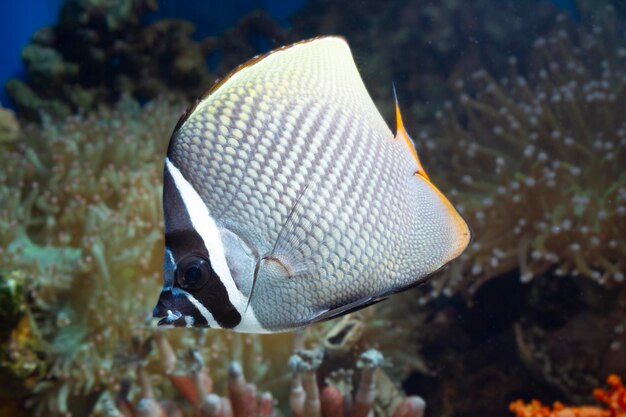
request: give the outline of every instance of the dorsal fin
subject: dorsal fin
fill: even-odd
[[[399,105],[398,100],[395,84],[393,86],[393,90],[395,102],[396,122],[396,131],[395,138],[403,140],[412,154],[416,161],[418,167],[416,173],[420,175],[429,180],[429,178],[424,169],[420,161],[413,142],[406,131],[402,118]]]
[[[223,78],[215,82],[213,86],[183,114],[176,127],[175,133],[196,113],[202,111],[219,96],[228,93],[250,96],[255,84],[270,83],[271,87],[265,89],[288,97],[314,97],[323,102],[333,103],[348,109],[355,114],[362,115],[372,129],[380,136],[386,136],[390,131],[371,98],[364,85],[345,38],[335,36],[321,36],[285,46],[255,57],[236,68]]]

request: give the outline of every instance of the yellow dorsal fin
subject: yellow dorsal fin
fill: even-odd
[[[406,131],[402,118],[399,106],[395,85],[393,85],[393,89],[395,102],[396,120],[397,125],[395,138],[403,140],[411,153],[414,157],[417,163],[417,169],[416,174],[418,174],[429,180],[429,178],[424,169],[420,161],[414,145],[411,139]]]

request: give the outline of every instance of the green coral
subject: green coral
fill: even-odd
[[[75,75],[78,71],[78,65],[65,62],[62,56],[55,50],[51,48],[35,44],[31,44],[26,46],[22,51],[21,57],[26,69],[32,78],[33,82],[37,84],[51,81],[56,82],[63,82],[65,79]]]
[[[7,143],[15,141],[18,137],[20,132],[20,127],[19,123],[16,118],[14,112],[10,110],[0,106],[0,147],[3,143]]]

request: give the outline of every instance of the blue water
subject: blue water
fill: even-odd
[[[3,86],[9,78],[18,77],[23,77],[23,68],[20,61],[20,54],[22,49],[28,42],[33,33],[43,26],[53,24],[56,20],[59,8],[63,0],[40,0],[38,1],[4,1],[0,3],[0,45],[2,45],[3,54],[0,67],[0,81]],[[3,87],[0,94],[2,105],[7,105],[8,101]]]
[[[288,25],[288,17],[305,3],[305,0],[293,0],[289,1],[269,0],[209,1],[186,0],[159,0],[159,10],[146,16],[148,22],[168,17],[177,17],[192,21],[196,27],[195,36],[200,39],[210,35],[217,35],[234,24],[240,17],[253,10],[261,8],[267,11],[284,25]],[[55,23],[62,0],[35,0],[33,1],[4,1],[0,3],[0,44],[3,50],[0,68],[0,84],[4,86],[7,80],[14,77],[23,78],[25,74],[20,59],[21,50],[28,42],[34,32],[40,28]],[[4,106],[11,106],[3,87],[0,94],[0,100]]]

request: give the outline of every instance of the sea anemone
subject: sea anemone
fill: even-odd
[[[64,412],[69,397],[95,393],[116,378],[112,375],[113,355],[124,341],[129,341],[146,316],[150,300],[144,300],[145,295],[157,292],[161,261],[162,235],[160,184],[162,159],[167,138],[178,112],[177,107],[163,102],[152,103],[141,109],[137,103],[125,100],[114,110],[104,110],[93,117],[72,116],[58,123],[48,122],[42,127],[27,125],[18,141],[3,151],[7,161],[0,171],[0,198],[3,202],[0,226],[0,262],[3,271],[19,285],[28,296],[28,309],[37,332],[45,343],[38,355],[45,364],[45,375],[33,387],[39,411]]]
[[[362,0],[356,8],[352,2],[337,0],[312,0],[294,16],[292,31],[298,39],[328,34],[345,36],[354,52],[361,72],[372,95],[382,113],[391,122],[393,115],[392,81],[396,84],[401,97],[410,97],[412,101],[410,107],[411,117],[406,120],[410,128],[430,122],[433,109],[441,104],[449,95],[447,80],[451,75],[484,66],[499,74],[511,52],[525,57],[533,42],[528,33],[542,33],[548,29],[557,10],[547,2],[521,2],[513,0],[498,1],[496,8],[491,0],[466,1],[462,0],[431,1],[417,0],[386,2],[375,0]]]
[[[467,252],[434,283],[433,294],[445,293],[450,295],[460,290],[474,291],[487,280],[518,269],[521,281],[527,282],[549,270],[560,276],[584,276],[600,284],[611,287],[623,284],[626,270],[626,174],[626,44],[626,30],[608,6],[603,25],[589,29],[572,25],[565,16],[560,16],[552,33],[535,41],[532,58],[533,70],[527,75],[518,74],[516,58],[510,58],[508,76],[497,81],[483,69],[455,82],[459,98],[457,105],[447,105],[439,115],[439,127],[436,134],[424,134],[418,142],[426,147],[424,155],[436,160],[432,172],[440,172],[459,209],[473,229],[474,239]]]

